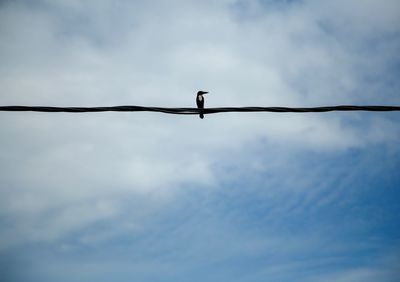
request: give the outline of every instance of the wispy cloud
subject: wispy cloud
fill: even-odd
[[[132,280],[186,280],[189,276],[200,281],[260,281],[269,278],[275,281],[361,280],[367,276],[389,280],[394,277],[396,257],[389,248],[397,244],[398,224],[398,178],[400,129],[397,113],[381,114],[342,113],[301,115],[283,114],[217,114],[199,118],[142,113],[62,114],[1,113],[0,122],[0,194],[0,252],[16,266],[22,259],[33,263],[28,275],[42,281],[63,280]],[[162,0],[149,3],[133,1],[3,1],[0,5],[0,104],[73,106],[132,104],[163,106],[194,106],[194,93],[199,89],[210,90],[205,106],[312,106],[334,104],[399,104],[398,90],[399,4],[395,1],[342,1],[324,3],[318,1],[180,1],[172,3]],[[15,281],[24,281],[13,271],[8,271]],[[73,268],[76,274],[64,272],[67,267]],[[40,253],[43,260],[32,259]],[[383,262],[371,269],[375,261]]]

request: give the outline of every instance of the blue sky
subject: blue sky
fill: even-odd
[[[400,258],[400,115],[396,113],[335,113],[313,114],[234,113],[207,115],[203,121],[195,116],[178,116],[153,113],[101,113],[85,114],[7,113],[0,114],[0,275],[7,281],[361,281],[398,281]],[[317,106],[347,104],[374,105],[399,105],[400,4],[395,0],[344,1],[258,1],[252,0],[194,1],[15,1],[0,1],[0,105],[104,106],[129,104],[149,106],[195,106],[195,93],[200,89],[210,91],[205,106]]]

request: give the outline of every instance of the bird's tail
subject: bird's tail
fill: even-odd
[[[203,112],[202,114],[201,112],[199,116],[202,120],[204,117]]]

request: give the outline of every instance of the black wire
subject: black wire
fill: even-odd
[[[392,111],[400,111],[400,106],[364,106],[344,105],[336,106],[314,107],[233,107],[224,107],[200,109],[196,108],[175,108],[155,107],[133,106],[128,105],[124,106],[92,107],[60,107],[38,106],[0,106],[0,111],[9,111],[18,112],[22,111],[45,112],[60,112],[75,113],[98,112],[105,112],[109,111],[116,112],[158,112],[170,114],[193,115],[201,113],[208,114],[231,112],[263,112],[286,113],[290,112],[295,113],[323,112],[340,111],[373,111],[377,112]]]

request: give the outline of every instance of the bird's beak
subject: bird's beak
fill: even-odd
[[[202,94],[208,94],[210,92],[205,92]]]

